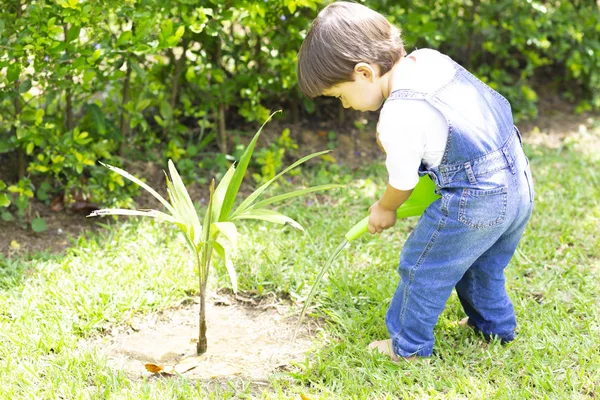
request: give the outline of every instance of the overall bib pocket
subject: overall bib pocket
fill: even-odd
[[[459,205],[458,218],[460,222],[474,229],[484,229],[489,228],[504,222],[506,216],[507,200],[507,187],[503,186],[498,188],[481,190],[477,189],[463,189]]]

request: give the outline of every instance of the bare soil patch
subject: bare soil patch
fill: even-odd
[[[318,327],[314,320],[304,323],[294,343],[292,338],[298,316],[292,313],[290,307],[281,303],[261,304],[251,306],[213,295],[207,306],[208,350],[198,361],[196,367],[182,374],[185,378],[206,382],[235,377],[258,384],[267,382],[273,374],[294,370],[294,363],[304,361],[307,353],[313,348],[312,338],[316,337]],[[109,367],[121,370],[132,380],[155,375],[146,370],[145,364],[150,363],[165,366],[173,366],[186,357],[196,356],[196,342],[198,335],[198,304],[191,304],[159,313],[130,319],[128,327],[114,328],[110,334],[81,344],[83,348],[95,348],[98,353],[107,356]]]

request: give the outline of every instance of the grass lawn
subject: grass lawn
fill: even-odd
[[[368,342],[386,337],[384,315],[398,280],[396,269],[401,247],[416,221],[406,219],[380,236],[359,239],[346,249],[324,281],[312,312],[324,320],[323,330],[314,337],[316,350],[289,373],[273,375],[269,387],[244,384],[210,387],[183,377],[129,380],[123,372],[109,368],[104,357],[79,345],[85,339],[101,335],[135,313],[148,313],[169,308],[196,294],[197,279],[182,240],[166,225],[143,220],[123,220],[96,235],[81,236],[64,255],[41,254],[0,259],[0,399],[95,399],[288,398],[375,399],[401,398],[464,399],[592,399],[600,396],[600,179],[599,167],[600,128],[571,137],[556,148],[530,143],[526,145],[536,183],[536,209],[517,253],[507,271],[508,283],[519,321],[519,338],[508,346],[486,342],[456,324],[464,315],[454,293],[436,328],[435,356],[400,365],[366,351]],[[323,196],[311,196],[284,205],[286,213],[307,228],[305,233],[277,225],[247,223],[240,229],[245,239],[236,260],[241,291],[255,294],[282,293],[299,302],[306,296],[317,272],[354,221],[359,221],[384,186],[386,174],[382,163],[353,172],[332,164],[329,172],[310,172],[311,183],[347,182],[347,187]],[[224,266],[213,269],[210,281],[214,289],[230,285]]]

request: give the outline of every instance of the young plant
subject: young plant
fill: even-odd
[[[233,206],[257,141],[264,126],[264,123],[254,137],[243,154],[237,166],[232,165],[215,188],[214,180],[209,184],[210,197],[202,223],[199,215],[177,170],[170,159],[168,163],[169,174],[166,178],[167,190],[170,202],[166,200],[153,189],[142,181],[119,168],[104,164],[108,168],[145,189],[163,204],[168,213],[155,210],[103,209],[92,212],[90,216],[114,215],[145,216],[175,224],[181,231],[194,257],[198,268],[200,304],[199,317],[199,339],[197,345],[197,354],[203,354],[207,351],[205,294],[213,251],[225,262],[234,293],[237,291],[237,276],[229,255],[225,249],[223,239],[227,240],[234,250],[237,244],[237,229],[235,223],[240,220],[249,219],[261,220],[282,224],[289,224],[298,229],[304,230],[298,222],[278,212],[265,208],[272,204],[308,193],[340,187],[334,184],[316,186],[294,191],[258,201],[261,194],[276,180],[287,172],[313,158],[326,154],[328,150],[311,154],[300,159],[276,175],[245,198],[234,211]],[[271,119],[273,113],[265,123]]]

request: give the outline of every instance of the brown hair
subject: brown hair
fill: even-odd
[[[298,56],[297,74],[301,91],[307,96],[313,98],[321,95],[323,91],[343,82],[352,81],[354,68],[357,63],[364,62],[377,65],[381,76],[387,73],[400,58],[406,54],[400,34],[400,29],[390,24],[384,16],[360,4],[342,1],[337,1],[324,8],[313,22],[299,51]]]

